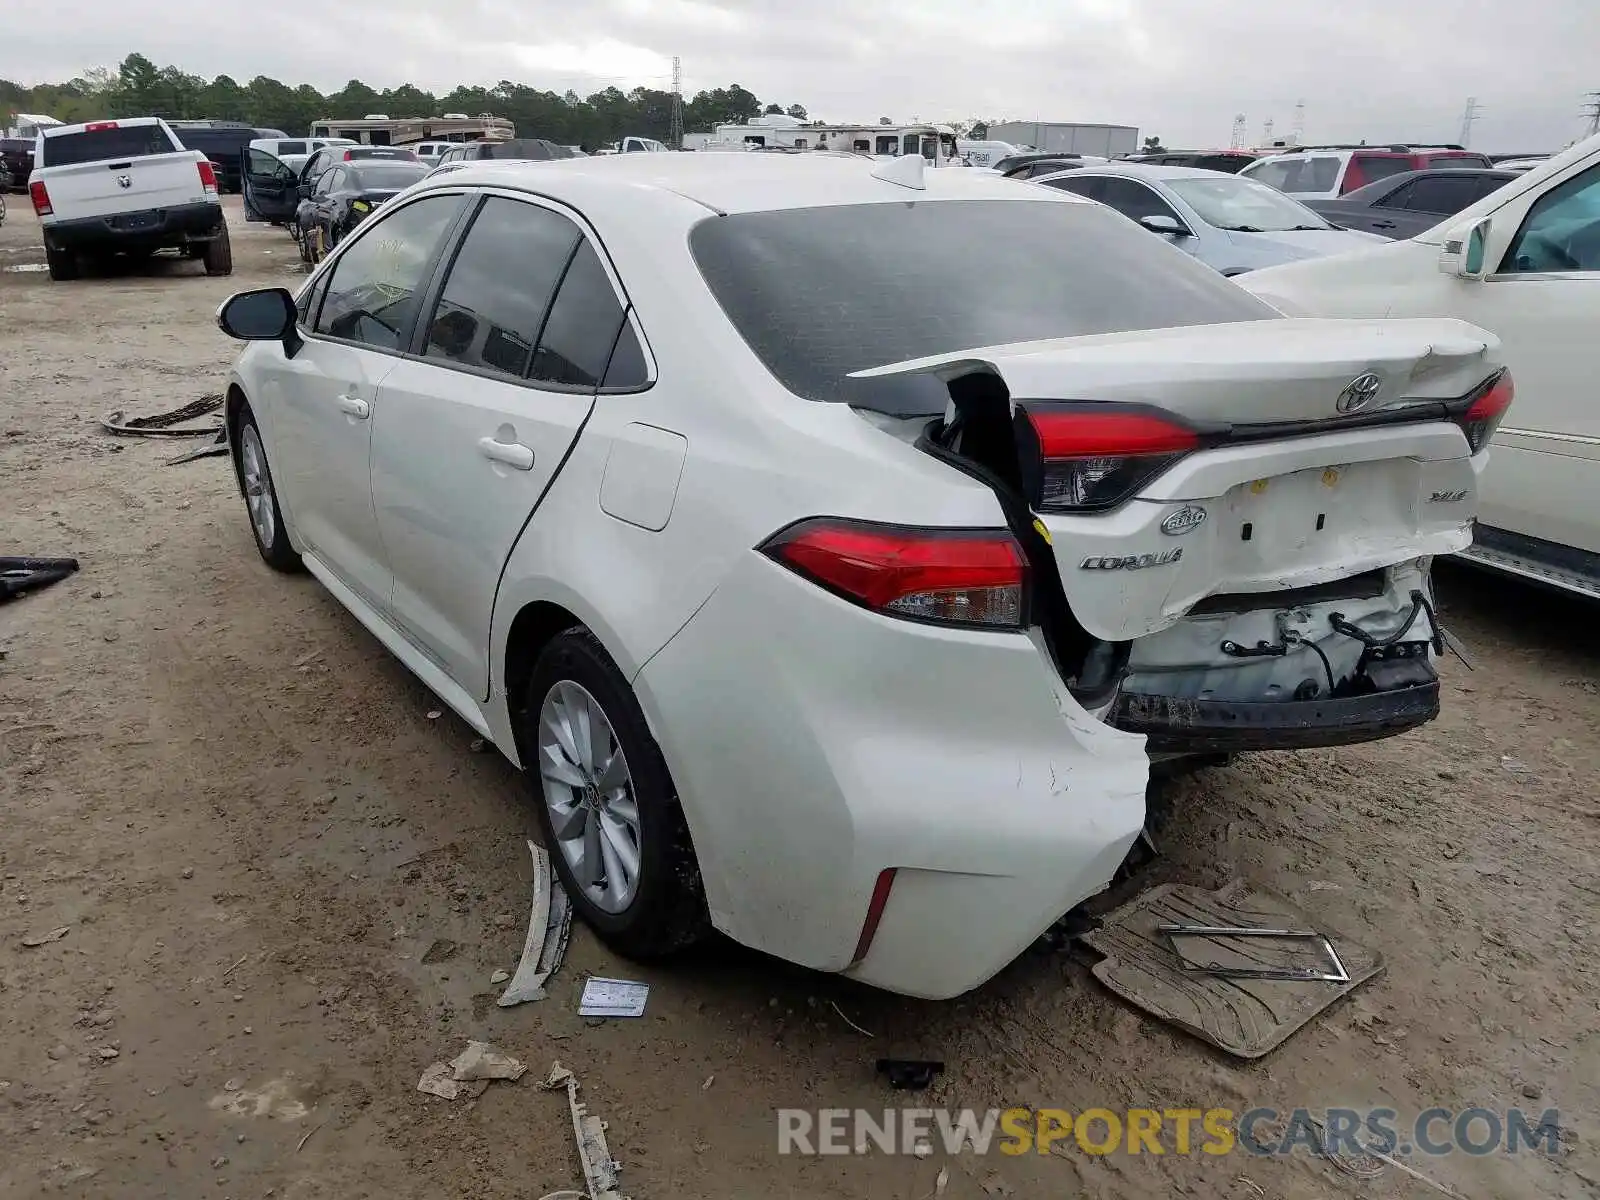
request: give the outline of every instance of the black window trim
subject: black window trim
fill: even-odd
[[[419,316],[402,357],[444,370],[454,371],[536,391],[563,394],[603,395],[636,394],[651,390],[658,378],[658,364],[617,270],[599,234],[581,213],[556,199],[528,189],[500,185],[465,189],[475,198],[463,208],[464,217],[448,232],[444,253],[436,260],[418,308]],[[573,222],[581,236],[565,263],[533,344],[536,351],[567,274],[586,238],[592,245],[624,316],[624,326],[631,322],[646,364],[646,381],[640,385],[620,387],[560,383],[529,378],[515,379],[503,372],[467,364],[445,361],[425,354],[425,329],[419,314],[431,316],[437,306],[448,271],[452,267],[474,219],[491,196],[534,205]],[[615,353],[618,340],[614,340],[611,353]]]
[[[419,282],[419,291],[435,277],[443,252],[453,245],[464,217],[474,206],[460,202],[471,193],[465,188],[429,190],[385,212],[383,220],[362,222],[353,234],[340,244],[308,281],[307,288],[316,288],[318,280],[326,277],[330,279],[350,247],[356,244],[374,228],[380,228],[396,214],[426,199],[442,196],[457,198],[457,212],[446,226],[430,266],[425,267]],[[324,288],[321,299],[316,304],[316,312],[308,313],[310,328],[300,327],[305,339],[346,346],[382,355],[400,358],[410,357],[400,350],[381,347],[357,340],[336,337],[315,329],[328,289]],[[417,317],[413,313],[410,330],[405,331],[401,343],[409,345],[416,329]]]

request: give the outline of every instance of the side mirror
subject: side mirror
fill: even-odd
[[[297,313],[294,297],[284,288],[269,288],[237,293],[223,303],[217,311],[217,326],[228,336],[245,341],[287,341],[294,336]]]
[[[1491,229],[1491,218],[1485,217],[1475,222],[1454,228],[1447,233],[1439,260],[1439,270],[1464,279],[1481,280],[1487,273],[1487,251],[1489,234]]]
[[[297,185],[296,192],[301,199],[305,199],[310,197],[312,193],[312,184],[308,182],[302,182]]]
[[[1182,237],[1190,235],[1190,231],[1179,221],[1172,217],[1164,215],[1147,215],[1139,219],[1139,224],[1148,230],[1161,235]]]

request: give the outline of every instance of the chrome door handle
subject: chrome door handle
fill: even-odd
[[[358,419],[367,419],[370,414],[370,404],[363,399],[341,393],[337,398],[339,407],[342,412]]]
[[[501,442],[492,437],[485,437],[478,440],[479,449],[485,458],[527,472],[534,467],[535,455],[532,449],[520,443],[507,443]]]

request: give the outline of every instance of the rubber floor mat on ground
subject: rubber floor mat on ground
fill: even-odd
[[[1105,957],[1091,969],[1102,983],[1130,1003],[1242,1059],[1263,1057],[1330,1005],[1383,970],[1381,954],[1342,935],[1328,935],[1349,977],[1347,983],[1223,977],[1185,969],[1173,946],[1156,927],[1169,924],[1326,931],[1287,900],[1236,881],[1213,893],[1176,883],[1156,887],[1102,917],[1100,926],[1080,940]],[[1319,942],[1220,937],[1215,939],[1179,938],[1177,944],[1189,962],[1259,967],[1329,967]]]

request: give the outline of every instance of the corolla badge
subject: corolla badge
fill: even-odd
[[[1206,520],[1207,514],[1204,508],[1194,505],[1186,505],[1168,515],[1161,523],[1160,528],[1163,533],[1170,536],[1180,536],[1190,533]]]
[[[1336,400],[1335,405],[1337,412],[1344,414],[1354,413],[1366,408],[1375,400],[1381,391],[1383,382],[1380,376],[1369,372],[1354,379],[1341,391]]]
[[[1182,549],[1175,549],[1158,554],[1152,553],[1134,556],[1096,556],[1083,559],[1080,565],[1081,570],[1137,570],[1172,564],[1182,559]]]

